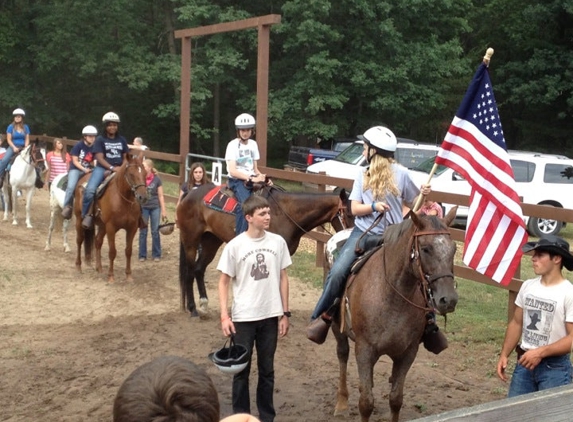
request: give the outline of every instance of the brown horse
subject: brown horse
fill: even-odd
[[[235,216],[210,209],[203,202],[203,196],[215,186],[209,183],[189,192],[177,208],[177,218],[180,231],[181,244],[180,253],[180,283],[182,308],[190,311],[192,316],[198,316],[198,311],[203,314],[207,312],[208,301],[204,278],[206,268],[213,260],[221,244],[230,240],[234,237]],[[267,196],[271,210],[271,220],[270,231],[281,235],[286,240],[291,256],[295,252],[303,235],[319,225],[330,222],[337,231],[352,223],[347,196],[344,190],[337,194],[288,193],[275,188],[266,187],[258,193]],[[193,282],[196,278],[200,297],[200,308],[196,307],[193,291]]]
[[[453,273],[454,258],[456,246],[450,235],[447,227],[455,218],[456,206],[443,220],[436,217],[419,217],[411,212],[411,218],[399,224],[388,227],[384,236],[384,246],[372,255],[348,287],[342,302],[348,302],[348,308],[342,309],[332,327],[337,343],[337,349],[340,371],[335,415],[343,414],[348,410],[347,365],[349,354],[349,335],[355,342],[355,353],[359,376],[359,411],[363,422],[368,421],[374,408],[374,401],[372,393],[374,365],[382,355],[388,355],[393,361],[389,399],[392,421],[397,422],[402,404],[405,378],[417,354],[426,324],[425,313],[435,309],[440,315],[455,311],[458,298]],[[345,315],[345,331],[340,333],[340,314]],[[346,321],[351,324],[350,332]]]
[[[107,234],[109,250],[109,259],[108,282],[114,282],[114,263],[117,253],[115,242],[116,232],[120,229],[126,230],[126,246],[125,250],[126,260],[126,278],[128,282],[133,281],[131,267],[132,243],[138,228],[141,215],[141,204],[147,200],[148,193],[145,181],[146,173],[142,163],[142,153],[135,157],[130,154],[108,184],[103,195],[96,200],[94,218],[97,236],[95,234],[95,228],[87,230],[82,227],[81,220],[81,211],[84,188],[76,189],[75,195],[74,212],[76,216],[77,247],[76,268],[81,272],[81,246],[84,242],[86,263],[91,264],[91,255],[95,238],[96,260],[96,271],[102,273],[101,250],[104,238]],[[89,179],[88,175],[79,180],[78,187]]]

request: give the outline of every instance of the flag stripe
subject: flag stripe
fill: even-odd
[[[478,69],[453,120],[435,162],[447,166],[460,173],[471,185],[470,204],[466,229],[463,262],[469,267],[503,284],[510,282],[519,264],[522,255],[521,248],[527,239],[523,216],[515,186],[515,180],[506,148],[499,116],[486,65],[482,64]]]

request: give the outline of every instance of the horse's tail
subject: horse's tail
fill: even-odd
[[[186,253],[185,248],[182,242],[180,242],[180,248],[179,271],[179,277],[181,297],[181,308],[186,311],[189,301],[190,293],[193,293],[188,290],[192,289],[192,275],[189,270],[189,264]]]
[[[5,180],[10,176],[5,173],[5,179],[4,183],[8,183],[7,188],[7,198],[4,198],[6,207],[8,212],[13,212],[13,206],[12,191],[12,187],[8,182],[8,180]]]
[[[91,228],[93,229],[84,229],[84,253],[86,257],[91,257],[95,246],[95,228]]]

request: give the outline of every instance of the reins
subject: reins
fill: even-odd
[[[289,213],[287,213],[278,201],[272,194],[272,189],[268,189],[268,195],[273,201],[281,212],[299,229],[305,234],[309,233],[309,231],[300,226],[292,217]],[[338,210],[336,215],[338,216],[344,212],[345,206],[339,197],[339,205]],[[324,224],[320,225],[327,233],[332,234],[325,228]],[[345,228],[346,224],[342,219],[340,224]]]
[[[391,284],[386,274],[385,245],[383,248],[383,256],[385,277],[384,278],[388,285],[404,300],[411,305],[419,309],[426,311],[435,311],[435,309],[432,305],[433,300],[432,283],[441,278],[448,277],[454,278],[453,273],[448,273],[433,275],[425,274],[420,258],[418,238],[421,236],[432,235],[450,235],[449,230],[433,231],[418,231],[417,228],[410,238],[408,245],[409,255],[409,260],[417,262],[417,269],[419,274],[420,290],[427,306],[420,306],[413,302],[402,294],[392,282]]]
[[[125,180],[133,194],[134,200],[129,199],[124,196],[121,189],[118,189],[119,191],[120,196],[127,202],[131,203],[135,203],[136,191],[139,187],[145,187],[147,186],[143,183],[131,183],[131,182],[128,177],[128,173],[127,171],[129,167],[139,167],[139,165],[137,164],[127,164],[123,175]]]

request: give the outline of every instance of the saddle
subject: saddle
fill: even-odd
[[[112,179],[114,178],[116,173],[110,171],[106,171],[105,173],[105,177],[101,184],[98,187],[96,191],[95,198],[96,199],[98,199],[102,197],[105,192],[105,190],[109,184]],[[85,190],[85,189],[87,185],[88,181],[81,183],[80,189],[81,188]],[[66,176],[62,178],[62,182],[65,178],[65,183],[67,188],[67,174]],[[57,186],[60,187],[60,185]]]
[[[66,174],[60,179],[57,185],[57,188],[63,190],[64,192],[67,188],[68,182],[68,174]]]

